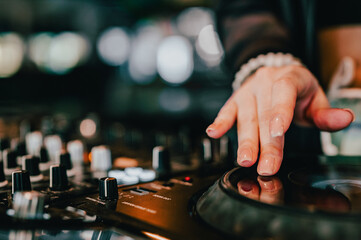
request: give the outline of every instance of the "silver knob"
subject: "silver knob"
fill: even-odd
[[[212,161],[212,148],[210,139],[206,138],[205,137],[202,141],[202,155],[201,157],[203,161],[203,163],[208,163]]]
[[[84,146],[81,140],[74,140],[67,143],[67,150],[69,153],[74,164],[75,165],[82,164],[84,160]]]
[[[48,152],[50,159],[51,162],[54,163],[58,162],[58,159],[57,159],[62,149],[62,142],[61,138],[57,135],[49,135],[44,138],[44,144]]]
[[[91,153],[91,170],[96,171],[106,171],[110,169],[111,169],[112,165],[111,156],[111,152],[109,148],[109,147],[102,145],[100,146],[96,146],[92,148]]]
[[[36,132],[31,132],[27,134],[26,135],[26,146],[28,154],[35,156],[39,156],[40,154],[40,149],[43,143],[43,136],[41,132],[39,131],[34,131]]]
[[[45,200],[45,196],[42,194],[38,192],[34,191],[27,191],[25,192],[15,192],[13,201],[14,217],[22,219],[42,219],[43,217],[43,213]]]

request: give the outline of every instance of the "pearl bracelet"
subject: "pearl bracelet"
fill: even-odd
[[[234,91],[238,89],[245,80],[251,75],[259,68],[265,66],[274,67],[278,67],[291,65],[295,65],[302,66],[302,64],[300,60],[292,55],[288,53],[287,54],[283,53],[269,53],[265,55],[263,54],[259,55],[255,58],[250,59],[247,63],[242,65],[239,71],[235,74],[235,78],[232,85]]]

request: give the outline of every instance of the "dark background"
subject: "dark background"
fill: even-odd
[[[0,3],[0,49],[8,48],[13,42],[19,49],[19,39],[23,46],[21,53],[17,53],[23,60],[8,60],[14,53],[0,53],[0,103],[2,117],[21,113],[34,114],[55,114],[63,112],[80,117],[90,112],[96,112],[102,118],[128,121],[145,125],[149,124],[172,125],[186,122],[203,128],[211,121],[231,93],[230,84],[232,78],[222,63],[223,55],[221,45],[217,42],[220,53],[212,56],[201,56],[196,46],[200,31],[207,26],[214,26],[214,1],[201,0],[107,1],[40,0],[30,1],[2,1]],[[172,36],[181,37],[188,42],[193,68],[190,75],[177,84],[170,83],[156,70],[142,82],[134,78],[130,71],[130,60],[134,51],[141,48],[140,59],[149,58],[148,62],[155,64],[157,57],[154,53],[151,57],[148,53],[158,51],[162,41]],[[111,28],[117,28],[125,32],[129,46],[120,41],[115,43],[114,49],[128,52],[123,62],[110,65],[102,57],[97,48],[102,34]],[[57,61],[64,64],[67,52],[78,49],[63,36],[69,33],[80,36],[87,41],[85,58],[73,65],[65,63],[68,67],[61,70],[53,69]],[[40,63],[34,60],[33,40],[40,36],[46,36],[49,41],[37,42],[42,59]],[[1,68],[1,62],[14,62],[20,66],[9,74]],[[148,27],[158,29],[158,39],[152,42],[144,32]],[[139,46],[138,42],[147,42],[149,40],[151,49]],[[15,34],[18,40],[7,39]],[[169,51],[177,49],[174,45]],[[214,59],[210,64],[207,59]],[[138,63],[136,58],[133,62]]]

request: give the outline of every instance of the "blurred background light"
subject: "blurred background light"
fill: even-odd
[[[84,63],[88,60],[91,51],[90,42],[86,37],[77,33],[69,32],[63,32],[57,35],[52,33],[44,32],[43,33],[35,34],[31,36],[28,43],[29,47],[28,54],[29,52],[29,58],[36,64],[38,68],[49,73],[61,74],[65,74],[74,68]]]
[[[192,7],[186,9],[179,14],[177,18],[176,23],[178,29],[180,33],[188,37],[197,37],[202,28],[210,24],[214,24],[214,12],[210,9],[203,7]]]
[[[157,73],[156,61],[157,53],[158,46],[161,41],[163,37],[162,29],[157,25],[153,23],[147,23],[137,28],[136,34],[132,40],[132,47],[129,59],[129,71],[130,75],[135,82],[139,84],[149,84],[154,80]]]
[[[162,109],[167,112],[171,112],[173,113],[186,111],[190,106],[191,104],[191,98],[189,93],[186,89],[180,88],[164,88],[159,95],[159,104]]]
[[[22,64],[24,56],[25,48],[24,42],[18,34],[9,32],[10,33],[6,33],[0,34],[0,77],[2,78],[9,77],[13,75],[18,71]]]
[[[218,35],[215,31],[213,26],[214,25],[210,24],[201,29],[196,42],[196,50],[199,56],[204,60],[207,65],[207,66],[211,67],[219,65],[223,57],[224,52]]]
[[[174,85],[179,85],[185,82],[191,75],[193,71],[194,66],[193,55],[193,49],[191,44],[189,40],[182,36],[171,36],[162,40],[158,49],[157,56],[157,66],[158,72],[164,81],[169,84]]]
[[[129,53],[131,44],[127,31],[123,28],[119,27],[111,27],[102,32],[97,42],[97,50],[100,57],[103,62],[109,65],[114,66],[119,66],[123,64],[128,58]]]
[[[49,69],[53,72],[57,74],[64,74],[68,72],[75,67],[86,60],[86,58],[89,54],[89,50],[90,46],[86,38],[76,33],[68,32],[64,32],[54,37],[49,47],[48,64]]]
[[[44,33],[40,33],[32,35],[29,39],[28,44],[28,50],[29,58],[36,64],[39,69],[45,70],[48,62],[48,56],[49,50],[53,37],[54,34],[47,32],[42,32]]]
[[[81,121],[80,126],[80,133],[81,133],[83,137],[90,138],[94,136],[97,130],[96,122],[92,119],[88,118],[90,119],[85,119]]]

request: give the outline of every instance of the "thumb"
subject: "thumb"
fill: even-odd
[[[319,87],[312,99],[306,112],[306,117],[317,126],[320,130],[325,131],[329,131],[331,132],[340,130],[345,128],[351,124],[355,120],[355,115],[351,109],[347,109],[331,108],[328,101],[326,96],[322,89]]]

